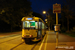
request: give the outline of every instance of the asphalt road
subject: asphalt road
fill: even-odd
[[[49,31],[47,31],[47,34],[46,34],[47,36],[44,37],[43,41],[37,41],[37,42],[30,42],[30,44],[27,44],[26,43],[22,41],[22,37],[21,37],[21,34],[12,34],[13,35],[3,36],[3,37],[0,37],[0,50],[55,50],[55,46],[56,46],[56,34],[54,32],[49,32]],[[57,50],[66,50],[64,47],[68,47],[67,50],[75,50],[75,38],[72,38],[73,37],[67,36],[67,35],[60,34],[58,35],[58,39],[59,41],[58,42],[59,42],[58,45],[60,47]],[[73,49],[69,49],[71,47],[71,48],[73,47]],[[41,44],[42,44],[42,45]],[[63,47],[63,48],[62,47]],[[40,49],[39,49],[40,48]]]
[[[40,48],[41,42],[41,41],[34,42],[30,42],[30,44],[27,44],[24,42],[22,40],[21,34],[15,34],[17,35],[12,35],[1,37],[0,38],[0,50],[38,50],[39,46]]]

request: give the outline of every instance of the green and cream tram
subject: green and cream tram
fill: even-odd
[[[23,17],[21,21],[22,21],[22,40],[25,40],[26,44],[28,41],[29,43],[31,39],[31,41],[41,40],[44,36],[46,32],[45,28],[46,30],[46,27],[44,22],[41,18],[35,17]]]

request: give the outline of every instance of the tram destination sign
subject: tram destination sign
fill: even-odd
[[[26,20],[33,20],[33,18],[26,18]]]
[[[53,13],[61,13],[61,4],[56,4],[58,3],[54,4],[53,5]]]

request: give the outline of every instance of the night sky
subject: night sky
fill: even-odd
[[[44,15],[42,13],[42,11],[46,10],[44,11],[48,11],[49,7],[51,9],[53,9],[53,4],[58,3],[56,4],[61,4],[61,6],[63,2],[61,1],[63,0],[30,0],[32,3],[31,7],[32,7],[33,12],[36,12],[42,14],[40,15]]]

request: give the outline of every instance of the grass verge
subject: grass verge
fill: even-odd
[[[62,34],[68,35],[75,38],[75,33],[70,32],[66,32]]]

